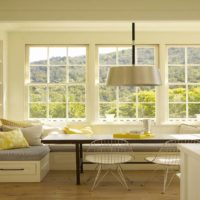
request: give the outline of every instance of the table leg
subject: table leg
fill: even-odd
[[[80,151],[79,146],[80,148],[79,143],[76,143],[76,184],[79,185],[80,185]]]
[[[80,144],[80,172],[83,173],[83,153],[82,144]]]

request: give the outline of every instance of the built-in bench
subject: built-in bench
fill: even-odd
[[[0,151],[0,182],[40,182],[45,176],[48,173],[49,169],[49,154],[50,150],[48,146],[32,146],[28,148],[13,149],[9,150],[4,150]]]
[[[0,151],[0,182],[38,182],[42,180],[49,170],[76,170],[75,144],[51,144],[46,146],[31,146],[30,148],[26,148],[9,150],[4,150]],[[133,170],[133,169],[144,170],[152,169],[156,166],[145,164],[145,158],[146,157],[154,155],[158,152],[163,144],[149,144],[147,143],[143,144],[133,144],[133,149],[134,161],[144,164],[130,165],[123,165],[124,169],[128,169]],[[193,126],[182,125],[177,132],[182,133],[190,133],[195,132],[196,134],[200,130]],[[43,138],[52,132],[61,133],[60,129],[51,127],[47,128],[43,131]],[[94,168],[93,165],[85,165],[84,168],[85,170]],[[84,155],[88,148],[89,144],[85,145],[84,143],[83,148]]]
[[[71,144],[49,144],[51,145],[39,146],[33,146],[26,148],[7,150],[0,151],[0,182],[40,182],[45,176],[49,170],[76,170],[75,162],[75,145]],[[142,170],[147,169],[152,169],[153,166],[145,164],[145,157],[155,155],[160,149],[163,144],[146,144],[131,144],[133,147],[134,162],[143,163],[139,165],[123,165],[124,169],[130,170],[134,169],[138,169]],[[84,154],[88,151],[89,144],[83,144],[83,150]],[[90,165],[85,165],[84,168],[86,170],[95,168]]]

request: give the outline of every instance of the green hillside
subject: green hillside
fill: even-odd
[[[85,90],[84,86],[85,80],[85,56],[78,56],[76,57],[68,57],[68,61],[65,57],[52,57],[49,61],[49,70],[47,67],[47,60],[42,60],[30,63],[30,81],[33,86],[30,86],[30,118],[44,118],[48,116],[51,118],[66,118],[67,116],[71,118],[85,118]],[[100,60],[99,81],[102,85],[100,88],[100,116],[105,118],[105,114],[112,113],[116,115],[117,108],[119,111],[119,118],[136,118],[136,109],[138,109],[138,117],[142,118],[144,117],[151,118],[155,118],[155,93],[154,88],[145,87],[141,88],[136,94],[134,87],[120,87],[119,92],[119,108],[116,107],[116,95],[115,88],[103,86],[106,80],[109,67],[108,65],[116,65],[116,53],[101,54],[99,60]],[[185,83],[186,79],[184,66],[185,62],[185,53],[183,48],[171,48],[169,51],[169,56],[168,60],[169,66],[169,82],[175,84],[169,87],[169,114],[170,118],[186,118],[186,96],[188,96],[188,100],[190,103],[188,105],[189,117],[195,117],[195,114],[200,113],[200,86],[190,86],[187,94],[184,86],[175,85],[180,83]],[[188,67],[187,75],[189,83],[200,83],[200,67],[196,64],[200,64],[200,51],[189,49],[187,61],[189,63],[194,63],[195,65]],[[142,48],[138,50],[138,58],[137,62],[141,64],[146,64],[153,65],[154,59],[150,50]],[[118,61],[120,65],[126,65],[131,63],[131,49],[118,51]],[[70,83],[68,87],[61,85],[49,86],[49,90],[46,86],[34,86],[34,84],[44,84],[48,82],[47,72],[49,75],[49,83],[56,84],[63,84],[67,82]],[[49,107],[47,110],[47,105],[46,103],[49,98]],[[72,85],[77,83],[79,84],[83,83],[83,85]],[[136,105],[136,98],[138,98],[138,105]],[[69,65],[66,69],[66,61]],[[68,103],[66,106],[66,98]]]

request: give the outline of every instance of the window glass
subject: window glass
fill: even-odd
[[[98,56],[99,78],[99,118],[106,120],[106,114],[114,114],[116,120],[126,120],[144,118],[155,118],[155,87],[133,87],[127,86],[115,87],[107,86],[106,81],[108,74],[110,68],[117,66],[128,66],[132,64],[132,50],[130,46],[112,46],[104,47],[98,46]],[[157,62],[156,57],[156,47],[151,45],[145,46],[140,45],[136,47],[136,63],[142,65],[155,66]]]
[[[85,96],[86,94],[85,87],[86,77],[85,79],[87,59],[86,47],[82,46],[78,47],[71,46],[53,47],[55,46],[45,47],[41,47],[29,46],[29,67],[28,101],[28,108],[29,118],[60,118],[84,120],[86,117],[85,106],[86,100]]]
[[[177,46],[169,46],[168,49],[168,76],[169,88],[168,92],[169,96],[169,119],[175,119],[179,118],[188,119],[196,118],[197,114],[200,114],[200,47],[196,46],[195,47],[189,46],[175,47]]]

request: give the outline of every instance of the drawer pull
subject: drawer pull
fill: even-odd
[[[0,169],[2,171],[23,171],[25,169],[22,168],[18,168],[20,169]]]

